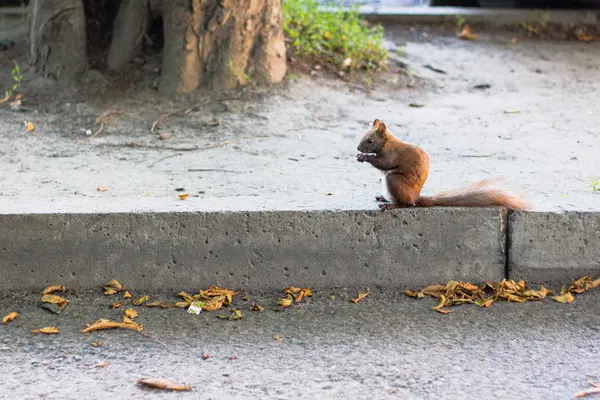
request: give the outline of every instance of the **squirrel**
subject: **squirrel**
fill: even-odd
[[[418,146],[404,142],[393,135],[380,120],[375,119],[371,128],[363,137],[357,149],[361,153],[357,155],[357,162],[367,162],[384,173],[382,180],[383,195],[375,198],[379,202],[383,202],[379,206],[381,211],[407,207],[504,207],[511,210],[527,210],[528,206],[521,197],[491,187],[495,180],[483,180],[467,187],[429,197],[419,195],[428,176],[430,165],[430,160],[428,154]]]

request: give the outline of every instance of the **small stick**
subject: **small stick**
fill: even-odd
[[[185,153],[175,153],[161,158],[151,163],[149,166],[150,167],[154,166],[157,163],[164,160],[178,156],[180,156],[184,154]]]
[[[164,121],[165,118],[171,114],[167,112],[167,113],[162,114],[156,121],[155,120],[151,127],[151,132],[154,133],[156,126]]]
[[[594,394],[599,394],[600,392],[600,387],[594,387],[589,389],[576,393],[574,397],[577,398],[579,398]]]
[[[104,124],[106,118],[111,115],[114,114],[122,114],[125,112],[118,110],[108,110],[100,115],[96,120],[96,124],[100,125],[103,124]]]
[[[230,170],[224,169],[205,169],[201,168],[199,169],[188,169],[188,172],[221,172],[236,173],[237,171]]]
[[[95,137],[101,132],[102,132],[104,128],[104,124],[102,122],[101,125],[99,129],[91,136],[90,137],[88,140],[90,140]]]

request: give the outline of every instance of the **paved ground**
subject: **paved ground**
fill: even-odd
[[[349,209],[375,209],[373,196],[378,194],[380,174],[371,167],[355,162],[356,144],[373,118],[381,118],[399,137],[422,146],[431,156],[432,164],[425,192],[429,195],[491,176],[502,176],[522,188],[537,210],[600,210],[600,193],[593,193],[594,177],[600,176],[600,159],[594,146],[598,141],[596,99],[600,86],[598,79],[600,47],[593,43],[545,41],[523,37],[512,46],[513,33],[490,32],[473,42],[460,41],[451,31],[441,34],[425,29],[388,31],[388,47],[404,49],[401,58],[416,81],[414,88],[406,87],[408,77],[400,74],[375,82],[370,95],[352,85],[325,77],[320,71],[313,78],[295,72],[283,89],[274,89],[259,99],[234,98],[206,103],[207,99],[173,102],[157,100],[151,87],[155,60],[148,60],[127,79],[113,85],[96,71],[90,72],[88,90],[77,93],[44,86],[28,75],[24,85],[26,112],[16,113],[0,106],[0,213],[158,210]],[[85,131],[97,132],[96,118],[108,109],[125,112],[110,119],[98,136],[90,140]],[[166,140],[149,131],[153,122],[165,111],[180,113],[168,117],[162,127]],[[16,48],[0,61],[0,70],[10,72],[11,58],[24,59]],[[25,135],[22,130],[24,119],[35,123],[36,131]],[[177,200],[175,188],[183,188],[192,196],[186,201]],[[188,152],[177,150],[217,145],[229,140],[223,147]],[[185,116],[182,112],[196,103],[200,107]],[[446,74],[432,72],[426,64],[444,70]],[[490,84],[490,89],[474,89],[478,84]],[[96,191],[101,185],[109,189],[105,192]],[[421,108],[410,107],[411,102],[421,104]],[[133,142],[140,146],[132,148],[126,145]]]
[[[0,300],[2,314],[17,308],[23,315],[7,326],[0,325],[0,373],[3,389],[0,393],[2,399],[22,399],[189,398],[222,399],[265,398],[288,399],[298,398],[359,399],[454,399],[461,393],[469,393],[479,399],[570,399],[577,391],[588,388],[587,378],[600,376],[600,296],[593,293],[581,295],[570,306],[551,302],[519,304],[495,304],[488,310],[464,306],[445,316],[430,310],[433,300],[417,301],[388,293],[375,294],[357,305],[346,302],[348,293],[333,291],[316,295],[306,303],[284,312],[266,311],[260,314],[244,311],[245,319],[237,321],[221,321],[213,313],[191,316],[180,310],[138,309],[148,339],[134,332],[112,331],[84,334],[78,331],[99,317],[119,318],[121,311],[108,309],[109,299],[102,296],[67,297],[73,302],[63,314],[56,316],[38,308],[32,297]],[[194,387],[194,392],[174,394],[150,393],[135,386],[135,380],[141,377],[165,377]],[[60,335],[44,337],[31,334],[29,330],[54,324],[61,329]],[[264,305],[273,304],[274,295],[258,297]],[[92,366],[106,361],[110,364],[102,369]],[[281,344],[273,338],[277,333],[284,337]],[[100,340],[102,347],[92,347],[91,342]],[[202,361],[202,353],[209,353],[210,359]]]

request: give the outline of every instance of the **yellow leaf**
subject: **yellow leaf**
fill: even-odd
[[[179,302],[175,303],[175,307],[180,308],[185,308],[189,307],[189,306],[191,302],[181,301],[183,302]]]
[[[125,312],[125,315],[130,318],[133,319],[137,318],[138,316],[137,312],[132,308],[128,308]]]
[[[64,292],[65,290],[65,289],[64,285],[53,285],[49,286],[43,290],[42,295],[50,294],[57,291]]]
[[[422,292],[426,295],[434,297],[440,297],[440,295],[444,294],[446,290],[446,287],[442,285],[437,284],[433,284],[426,287],[426,288],[422,289]]]
[[[312,292],[310,288],[302,288],[295,298],[295,303],[299,303],[305,297],[310,297],[312,296]]]
[[[3,317],[2,322],[3,324],[7,324],[8,322],[12,321],[19,315],[18,312],[12,312],[7,315]]]
[[[457,36],[461,39],[466,40],[474,40],[478,38],[479,36],[472,33],[469,25],[465,25],[463,29],[461,31]]]
[[[438,312],[443,314],[447,314],[452,312],[452,310],[450,310],[439,308],[433,308]]]
[[[349,300],[352,302],[356,304],[357,303],[369,295],[369,293],[361,293],[359,292],[357,297],[353,299]]]
[[[90,344],[94,347],[98,347],[102,346],[102,342],[100,341],[95,341]]]
[[[188,386],[180,385],[166,379],[156,378],[143,378],[137,380],[137,384],[151,388],[158,389],[166,390],[183,391],[188,391],[192,390],[192,386]]]
[[[277,333],[274,335],[274,339],[279,342],[283,341],[284,337],[281,334]]]
[[[9,99],[10,101],[11,96],[10,94],[6,94],[4,98],[0,99],[0,104],[2,104],[8,101]]]
[[[506,297],[507,301],[510,302],[514,302],[521,303],[526,302],[527,299],[526,299],[522,297],[511,294],[507,294]]]
[[[45,294],[47,295],[42,296],[41,301],[45,303],[50,303],[59,305],[62,308],[66,307],[65,306],[68,302],[67,300],[60,296],[49,294]]]
[[[58,328],[54,327],[44,327],[44,328],[33,330],[32,329],[32,333],[51,334],[57,334],[60,332]]]
[[[405,289],[404,294],[410,297],[414,297],[415,298],[420,299],[424,297],[424,295],[423,291],[419,291],[419,292],[412,290],[406,290]]]
[[[477,303],[481,306],[479,307],[483,307],[490,308],[495,299],[492,297],[488,297],[488,298],[480,303]]]
[[[195,299],[193,297],[185,292],[182,291],[182,292],[177,293],[176,296],[181,297],[187,302],[191,302]]]
[[[293,287],[292,286],[284,288],[284,293],[293,295],[299,293],[301,290],[301,288]]]
[[[446,305],[447,301],[447,299],[445,295],[440,295],[440,301],[438,305],[434,307],[431,308],[435,310],[436,310],[440,309]]]
[[[176,195],[180,198],[178,199],[185,200],[189,197],[189,193],[184,193],[186,194],[182,194]]]
[[[138,332],[141,332],[143,328],[141,324],[138,324],[134,322],[128,323],[122,322],[118,322],[104,319],[100,319],[93,324],[80,331],[86,333],[94,331],[101,330],[120,328],[134,330]]]
[[[126,290],[123,296],[123,299],[128,299],[132,297],[132,295],[127,291]]]
[[[162,306],[162,302],[160,301],[154,301],[150,302],[145,302],[144,305],[146,307],[158,307]]]
[[[563,304],[570,303],[574,300],[574,296],[571,293],[567,292],[566,294],[562,294],[558,296],[553,296],[552,298],[556,301]]]
[[[116,280],[112,279],[108,283],[104,285],[105,295],[112,295],[122,291],[123,290],[123,286]]]
[[[25,130],[26,132],[30,132],[34,130],[35,128],[33,123],[31,122],[26,122],[26,126]]]
[[[222,308],[223,304],[223,302],[221,301],[214,301],[206,303],[205,302],[205,306],[203,308],[204,311],[216,311]]]
[[[221,319],[234,320],[235,320],[243,318],[243,315],[239,309],[237,309],[233,311],[233,312],[230,316],[218,315],[217,317]]]
[[[123,322],[126,323],[130,323],[128,324],[134,323],[134,321],[128,317],[127,316],[123,316]]]
[[[122,307],[123,303],[121,300],[120,302],[116,302],[111,304],[111,307],[112,309],[116,309]]]
[[[263,312],[265,308],[264,307],[259,305],[260,304],[255,303],[252,307],[251,309],[252,311],[256,311]]]
[[[282,309],[289,307],[292,303],[293,302],[293,298],[292,295],[289,295],[285,298],[281,298],[277,300],[277,305]]]
[[[146,295],[132,301],[132,304],[136,306],[140,306],[141,305],[145,302],[149,300],[151,298],[147,295]]]

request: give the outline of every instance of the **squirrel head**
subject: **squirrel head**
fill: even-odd
[[[383,150],[384,146],[388,140],[388,131],[386,125],[379,120],[380,119],[375,119],[371,128],[363,137],[357,149],[359,152],[367,154],[380,154]]]

